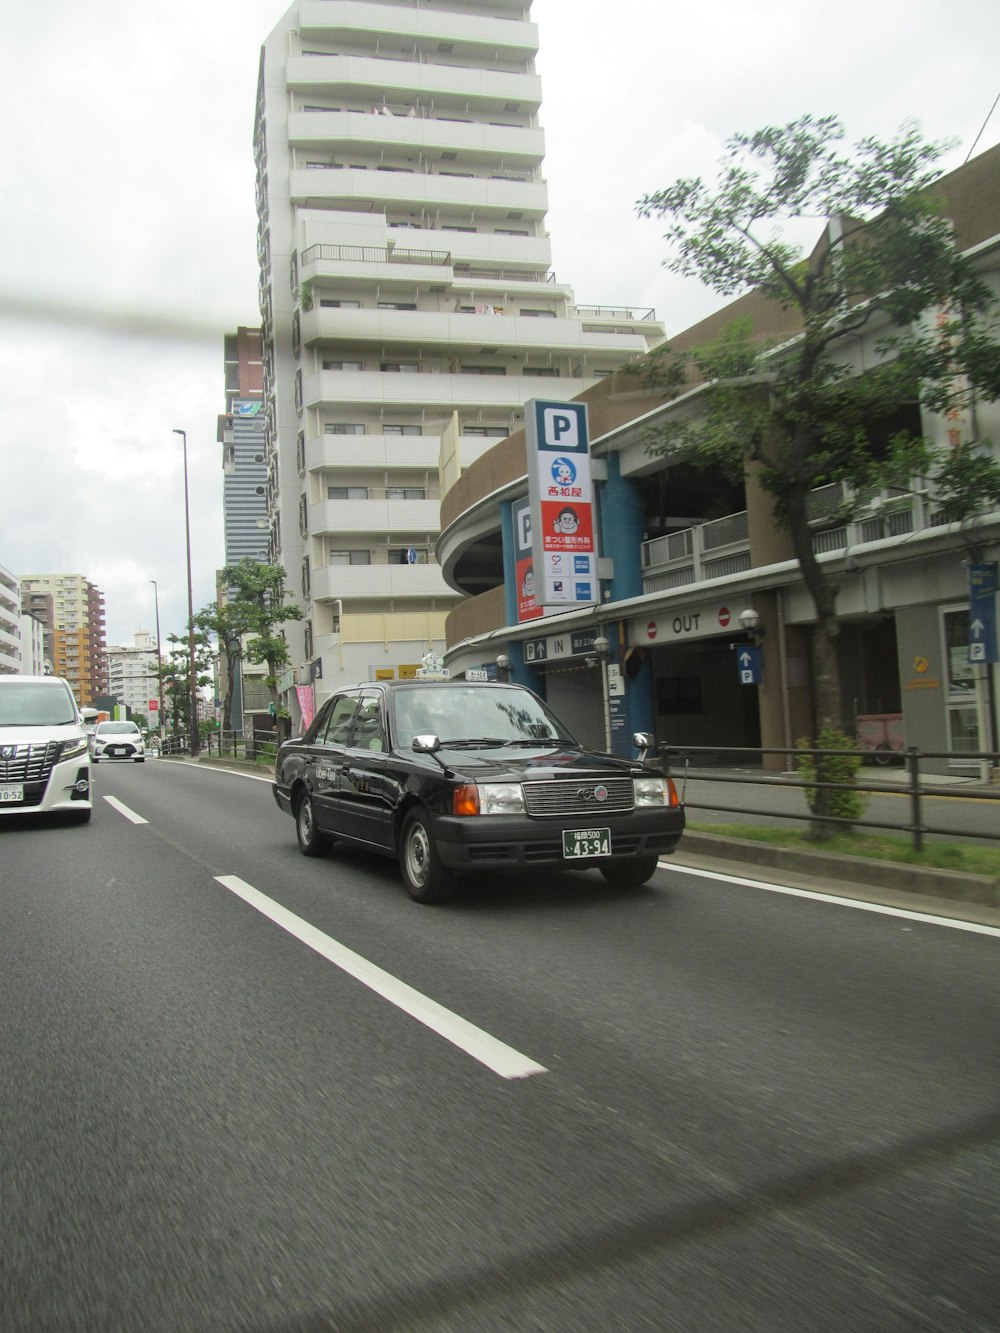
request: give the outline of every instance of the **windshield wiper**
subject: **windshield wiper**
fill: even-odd
[[[486,737],[484,738],[464,738],[449,740],[440,740],[441,748],[499,748],[509,743],[502,738]]]
[[[526,738],[519,738],[506,741],[504,744],[511,747],[518,747],[522,746],[539,747],[554,746],[561,743],[558,737],[547,736],[546,737]]]

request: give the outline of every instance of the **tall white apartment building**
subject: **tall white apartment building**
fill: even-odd
[[[108,693],[133,713],[143,715],[155,726],[158,718],[149,707],[150,700],[159,700],[156,636],[145,630],[139,630],[133,635],[133,645],[109,645],[106,650],[108,674]]]
[[[523,403],[534,397],[570,398],[664,338],[652,310],[579,306],[551,271],[539,79],[533,67],[539,39],[525,0],[298,0],[262,48],[255,126],[271,559],[283,565],[306,616],[286,629],[297,673],[284,687],[314,679],[320,700],[342,683],[411,672],[426,651],[443,649],[444,619],[457,600],[434,561],[442,486],[523,421]]]

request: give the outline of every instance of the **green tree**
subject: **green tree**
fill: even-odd
[[[164,663],[164,693],[169,702],[174,736],[184,732],[192,736],[191,701],[192,696],[189,643],[187,636],[172,634],[167,637],[169,646]],[[199,689],[212,683],[213,648],[208,634],[196,627],[194,645],[195,684]]]
[[[235,603],[224,602],[220,604],[210,604],[195,614],[194,623],[198,632],[216,638],[219,654],[226,659],[226,692],[223,703],[223,730],[231,728],[234,690],[240,662],[242,637],[248,630],[241,606]]]
[[[837,118],[805,118],[730,139],[713,187],[688,178],[638,200],[639,215],[667,220],[668,270],[698,279],[726,298],[753,291],[789,312],[790,335],[776,344],[755,338],[749,324],[734,324],[710,346],[684,352],[665,344],[651,360],[648,383],[674,396],[698,380],[706,384],[703,414],[663,426],[650,441],[651,450],[741,479],[749,468],[772,500],[776,521],[787,531],[816,612],[812,662],[816,734],[841,728],[842,714],[836,655],[837,585],[815,557],[810,519],[810,494],[821,485],[842,482],[850,493],[866,498],[890,485],[909,487],[913,478],[927,479],[945,518],[962,522],[1000,503],[1000,470],[987,439],[961,440],[942,457],[919,431],[899,425],[901,403],[945,413],[1000,396],[1000,346],[994,334],[995,301],[953,243],[951,226],[934,199],[935,166],[948,145],[923,142],[914,126],[905,126],[890,143],[867,137],[846,154],[837,147],[845,135]],[[805,256],[787,235],[829,219],[822,242]],[[859,375],[854,354],[861,334],[877,337],[879,363]]]
[[[281,627],[286,621],[302,619],[302,610],[287,600],[291,595],[285,587],[285,572],[281,566],[266,564],[246,558],[235,565],[226,567],[222,574],[223,585],[233,593],[230,605],[233,623],[243,626],[242,634],[248,635],[244,651],[247,662],[266,665],[268,672],[265,682],[270,691],[276,715],[280,707],[280,696],[277,688],[279,672],[289,665],[291,658]]]

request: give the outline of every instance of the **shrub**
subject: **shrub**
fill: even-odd
[[[822,728],[815,741],[804,738],[797,742],[799,753],[798,768],[806,782],[849,784],[855,783],[863,761],[853,739],[838,729]],[[854,821],[861,817],[865,804],[863,794],[852,790],[831,790],[806,786],[805,795],[810,811],[821,819],[825,816]],[[819,836],[830,836],[839,826],[828,826],[827,831]]]

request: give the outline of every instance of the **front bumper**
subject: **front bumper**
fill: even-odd
[[[53,765],[47,776],[27,779],[21,783],[22,799],[18,801],[0,801],[0,817],[5,815],[44,814],[93,808],[93,792],[91,768],[88,757],[78,755]]]
[[[547,867],[583,869],[599,865],[611,859],[648,855],[668,855],[676,849],[684,827],[684,810],[678,807],[634,811],[602,818],[563,817],[550,819],[535,819],[520,815],[478,816],[465,817],[439,816],[434,821],[438,852],[444,866],[455,871]],[[611,858],[566,858],[563,854],[563,832],[590,826],[610,829]]]

